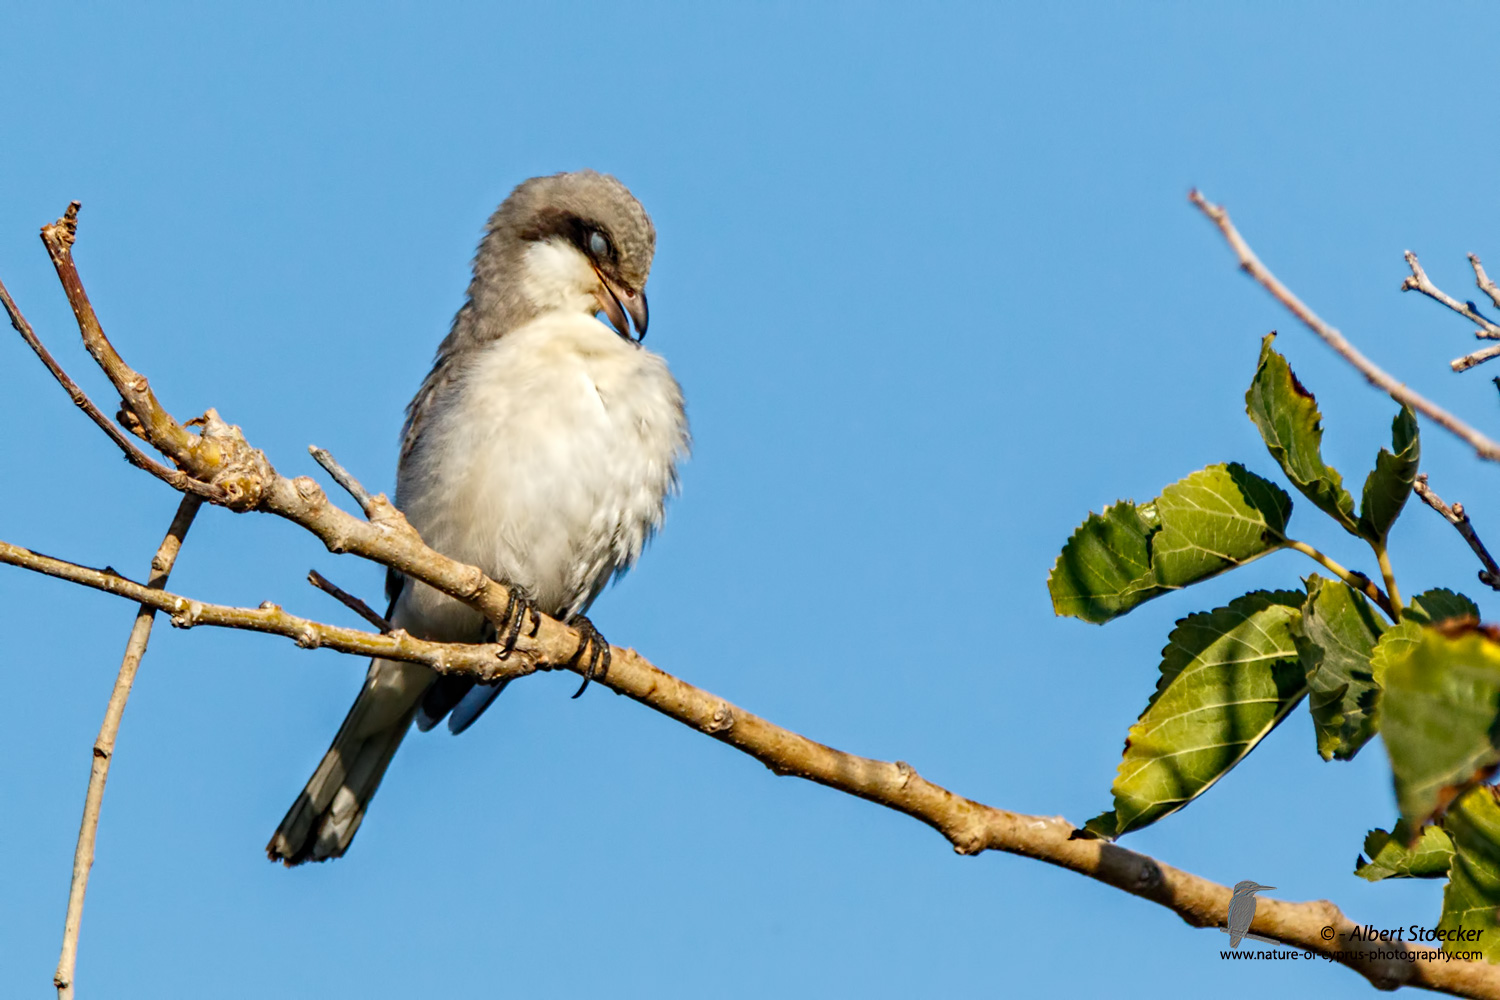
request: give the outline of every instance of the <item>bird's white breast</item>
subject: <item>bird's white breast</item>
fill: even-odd
[[[563,617],[584,610],[613,575],[629,567],[662,521],[665,499],[675,484],[675,461],[688,450],[688,434],[680,390],[661,357],[625,340],[590,315],[550,313],[495,340],[463,369],[457,385],[425,419],[421,444],[401,472],[400,494],[405,514],[430,545],[449,556],[475,564],[496,579],[524,587],[544,612]],[[479,626],[475,613],[421,585],[407,588],[397,615],[401,624],[437,637],[465,638]]]

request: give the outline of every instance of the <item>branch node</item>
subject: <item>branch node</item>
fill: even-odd
[[[724,732],[733,728],[735,720],[732,708],[727,702],[720,700],[716,705],[710,719],[703,727],[704,731],[711,734]]]

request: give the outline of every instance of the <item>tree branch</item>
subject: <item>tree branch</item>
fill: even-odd
[[[1214,223],[1238,258],[1240,267],[1288,309],[1314,333],[1354,367],[1372,384],[1386,392],[1395,400],[1426,416],[1470,445],[1481,459],[1500,462],[1500,444],[1494,441],[1412,390],[1377,366],[1356,349],[1339,331],[1323,321],[1264,266],[1230,221],[1227,211],[1209,202],[1194,189],[1188,199]]]
[[[364,601],[346,592],[314,570],[309,570],[308,582],[333,597],[384,633],[392,632],[394,627],[387,619],[377,613]]]
[[[872,759],[839,751],[778,726],[662,671],[632,650],[613,647],[611,669],[598,683],[755,758],[776,773],[812,781],[909,815],[941,833],[961,855],[993,850],[1032,858],[1079,873],[1167,907],[1195,927],[1223,926],[1232,890],[1110,843],[1082,837],[1065,819],[1013,813],[971,800],[922,778],[909,764]],[[142,436],[196,479],[223,490],[218,503],[236,511],[263,510],[292,520],[319,538],[333,552],[351,552],[418,579],[499,622],[509,591],[474,568],[444,557],[428,547],[384,495],[371,496],[363,521],[333,506],[317,483],[304,477],[288,481],[212,410],[193,424],[201,433],[190,433],[162,408],[142,377],[126,366],[99,330],[70,259],[77,212],[75,207],[53,229],[48,245],[87,344],[137,420]],[[530,673],[540,665],[565,665],[578,645],[578,633],[544,615],[537,636],[523,634],[512,657],[500,661],[496,647],[425,643],[400,631],[379,635],[308,622],[270,605],[254,610],[205,605],[1,543],[0,560],[138,600],[160,600],[177,625],[216,624],[286,635],[305,645],[425,663],[440,671],[496,680]],[[1462,996],[1500,998],[1500,968],[1486,963],[1434,960],[1405,944],[1358,942],[1349,937],[1356,926],[1328,901],[1296,903],[1262,899],[1251,931],[1347,965],[1381,988],[1414,985]]]
[[[1412,488],[1424,502],[1439,513],[1457,529],[1484,566],[1477,574],[1480,582],[1500,592],[1500,568],[1477,535],[1462,504],[1454,503],[1451,507],[1429,488],[1427,474],[1421,472],[1416,477]]]
[[[1481,315],[1471,302],[1461,302],[1443,292],[1430,280],[1415,254],[1406,250],[1404,257],[1412,273],[1402,282],[1401,291],[1416,290],[1482,327],[1475,335],[1483,339],[1500,339],[1500,327]]]
[[[71,1000],[83,906],[94,855],[102,799],[118,731],[137,671],[146,650],[154,619],[155,607],[143,603],[137,614],[93,750],[91,769],[73,866],[62,946],[54,981],[59,1000]],[[147,588],[159,591],[165,585],[183,541],[201,504],[201,498],[189,492],[183,498],[164,538],[152,560]]]
[[[111,421],[76,383],[65,372],[35,335],[33,330],[1,281],[0,283],[0,302],[7,314],[13,327],[67,393],[74,404],[82,410],[120,449],[131,464],[151,474],[179,491],[196,493],[201,496],[211,498],[211,494],[203,489],[201,485],[180,470],[170,469],[146,455],[129,440],[115,423]]]
[[[254,609],[205,603],[135,582],[110,571],[99,570],[41,554],[0,540],[0,562],[136,601],[147,607],[170,614],[172,626],[185,629],[203,625],[241,629],[286,637],[307,649],[326,648],[355,655],[420,663],[440,673],[462,673],[486,681],[509,680],[551,665],[543,656],[552,656],[561,664],[573,649],[532,643],[502,659],[499,644],[442,643],[419,639],[400,629],[382,635],[313,621],[289,613],[269,601]]]
[[[1488,277],[1478,256],[1472,253],[1467,255],[1475,274],[1476,286],[1488,296],[1496,308],[1500,308],[1500,288]]]

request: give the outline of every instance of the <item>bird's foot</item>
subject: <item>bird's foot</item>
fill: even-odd
[[[528,637],[535,637],[539,629],[541,619],[533,601],[516,586],[511,586],[506,607],[499,625],[490,624],[494,631],[493,639],[501,644],[501,658],[508,657],[514,650],[529,615],[532,622],[530,629],[527,633]]]
[[[572,698],[576,699],[582,695],[596,675],[601,678],[607,675],[611,659],[611,649],[609,644],[589,619],[581,614],[576,614],[567,623],[579,632],[581,637],[578,647],[566,665],[571,668],[585,662],[584,657],[587,652],[586,667],[584,671],[584,680]]]

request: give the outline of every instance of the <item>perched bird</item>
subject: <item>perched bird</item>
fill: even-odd
[[[1257,891],[1274,890],[1275,887],[1262,885],[1250,880],[1239,881],[1234,887],[1232,897],[1228,910],[1228,931],[1232,948],[1237,948],[1243,937],[1247,934],[1255,914],[1257,902],[1255,895]]]
[[[533,178],[519,185],[492,215],[475,257],[468,296],[407,412],[398,470],[396,504],[431,547],[510,586],[517,602],[498,639],[510,646],[534,609],[575,625],[586,637],[577,654],[607,669],[607,644],[583,615],[608,582],[628,570],[663,520],[665,499],[677,486],[676,463],[688,453],[689,435],[680,388],[662,359],[639,345],[649,323],[645,287],[654,254],[656,230],[642,206],[619,180],[590,170]],[[413,720],[425,731],[447,717],[454,734],[473,723],[503,687],[438,675],[425,666],[377,659],[335,740],[267,846],[270,857],[290,865],[340,856],[347,850],[388,765]],[[390,622],[414,635],[432,640],[475,642],[497,637],[493,628],[475,611],[423,584],[392,574]]]

